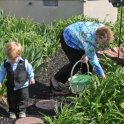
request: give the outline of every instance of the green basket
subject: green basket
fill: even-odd
[[[77,64],[81,62],[82,64],[82,60],[80,60],[76,62],[73,67],[71,71],[71,74],[69,79],[68,80],[70,84],[70,87],[72,91],[73,94],[74,92],[74,94],[82,92],[85,86],[89,83],[92,78],[92,77],[89,73],[89,66],[86,62],[88,72],[86,76],[86,74],[77,74],[73,75],[73,72]]]

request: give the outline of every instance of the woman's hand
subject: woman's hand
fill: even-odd
[[[29,83],[31,85],[35,84],[35,80],[30,80]]]
[[[84,62],[82,63],[87,63],[88,61],[88,59],[86,55],[84,54],[81,58],[81,60]]]
[[[101,79],[106,79],[105,73],[104,75],[100,76]]]

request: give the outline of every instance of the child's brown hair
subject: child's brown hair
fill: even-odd
[[[11,41],[7,43],[5,47],[5,52],[8,58],[13,59],[21,55],[22,51],[22,48],[20,43],[19,42]]]

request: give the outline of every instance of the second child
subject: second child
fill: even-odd
[[[26,108],[28,104],[28,100],[29,96],[28,86],[31,84],[35,84],[34,75],[33,69],[31,64],[28,61],[28,60],[21,57],[22,51],[22,47],[20,43],[13,41],[9,42],[8,42],[5,47],[5,53],[7,57],[8,58],[4,60],[1,66],[0,73],[0,86],[1,86],[3,81],[6,75],[7,81],[6,80],[7,92],[7,100],[9,107],[9,116],[11,119],[15,119],[18,114],[18,116],[19,118],[26,117]]]

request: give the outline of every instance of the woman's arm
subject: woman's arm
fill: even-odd
[[[86,56],[87,56],[90,63],[93,67],[94,71],[96,72],[99,77],[101,77],[105,78],[105,75],[103,70],[100,64],[97,56],[96,53],[94,46],[92,46],[92,45],[87,43],[87,44],[84,45],[84,48]]]

